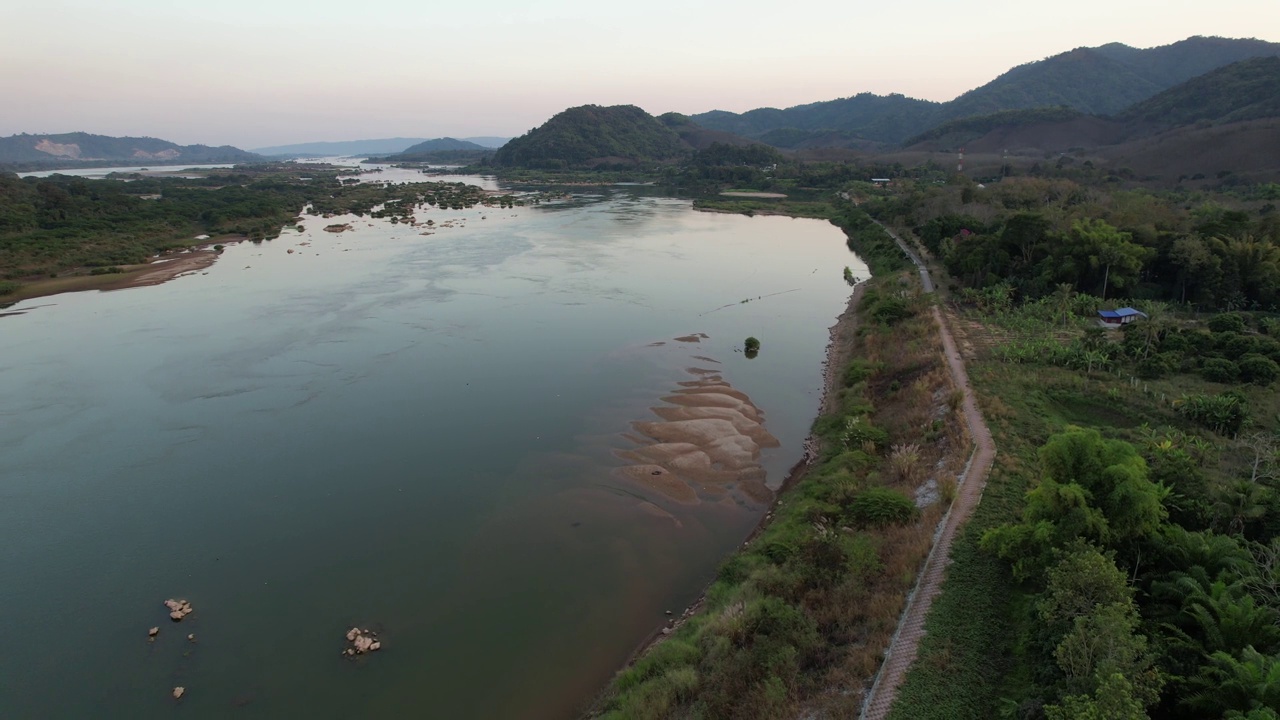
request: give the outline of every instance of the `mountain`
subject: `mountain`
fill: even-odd
[[[1254,58],[1234,63],[1199,76],[1134,105],[1116,115],[1116,119],[1132,123],[1146,130],[1160,130],[1202,122],[1224,123],[1280,116],[1280,56]]]
[[[678,113],[670,112],[657,117],[658,121],[675,132],[686,145],[695,150],[705,150],[718,143],[724,145],[739,146],[752,145],[756,142],[737,135],[722,131],[708,129],[695,123],[688,117]]]
[[[486,136],[471,137],[461,138],[461,140],[474,143],[487,148],[496,149],[507,143],[512,138],[506,137]]]
[[[791,107],[786,109],[762,108],[739,114],[722,111],[714,111],[690,116],[693,121],[708,128],[756,138],[771,130],[794,129],[813,131],[839,131],[881,142],[898,142],[927,128],[940,104],[896,94],[882,96],[864,93],[852,97]]]
[[[672,160],[688,155],[690,150],[679,134],[640,108],[630,105],[609,106],[587,105],[567,109],[554,116],[542,125],[508,142],[492,157],[496,165],[551,169],[572,167],[633,166],[639,164]]]
[[[1140,49],[1117,43],[1094,48],[1080,48],[1014,68],[986,84],[945,103],[932,103],[899,95],[879,96],[867,94],[784,109],[763,108],[739,114],[716,111],[691,116],[694,121],[705,127],[762,139],[767,132],[780,130],[837,131],[884,143],[898,143],[950,121],[1006,111],[1062,106],[1087,114],[1112,115],[1204,73],[1245,59],[1280,55],[1280,44],[1251,39],[1194,37],[1165,46]]]
[[[107,161],[134,164],[143,163],[152,164],[246,162],[261,161],[262,156],[230,146],[213,147],[202,145],[183,146],[163,140],[146,137],[113,137],[78,132],[46,135],[19,134],[0,139],[0,163],[72,167],[77,164]]]
[[[324,142],[315,142],[255,148],[253,152],[270,156],[341,156],[371,154],[388,154],[401,152],[418,142],[423,142],[426,138],[387,138],[346,141]]]
[[[423,141],[410,147],[399,153],[380,157],[370,156],[369,162],[417,162],[453,164],[469,164],[493,154],[493,149],[473,142],[446,137]]]
[[[473,142],[445,137],[423,141],[404,150],[402,154],[426,153],[431,152],[468,150],[483,151],[488,148]]]

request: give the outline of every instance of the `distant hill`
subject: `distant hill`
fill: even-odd
[[[454,164],[469,164],[493,154],[493,149],[473,142],[446,137],[423,141],[408,148],[400,153],[379,157],[369,157],[370,162],[416,162]]]
[[[679,134],[640,108],[630,105],[608,106],[587,105],[570,108],[554,116],[545,123],[499,148],[493,158],[494,163],[501,166],[514,166],[546,169],[633,166],[639,164],[673,160],[691,153],[689,145],[682,141]]]
[[[782,109],[764,108],[740,114],[717,111],[690,116],[698,125],[763,140],[765,133],[785,129],[838,131],[847,135],[832,137],[838,142],[850,135],[884,143],[899,143],[950,121],[1007,111],[1062,106],[1087,114],[1112,115],[1174,86],[1222,66],[1255,57],[1280,56],[1280,44],[1251,39],[1194,37],[1165,46],[1139,50],[1116,42],[1096,48],[1081,48],[1013,68],[990,82],[945,103],[933,103],[897,95],[879,96],[868,94]],[[794,141],[795,134],[783,136]]]
[[[447,151],[469,150],[484,151],[486,147],[473,142],[445,137],[423,141],[404,150],[402,154],[408,154]]]
[[[152,164],[250,162],[263,160],[262,156],[230,146],[213,147],[202,145],[183,146],[160,139],[145,137],[114,137],[78,132],[46,135],[23,134],[0,138],[0,163],[19,164],[26,166],[72,167],[78,164],[108,161],[135,164],[143,163]]]
[[[427,138],[384,138],[347,141],[315,142],[255,148],[252,151],[263,155],[280,156],[339,156],[373,154],[389,154],[401,152],[417,143],[423,142]]]
[[[672,112],[657,117],[658,121],[675,132],[686,145],[695,150],[704,150],[709,148],[714,144],[741,146],[753,144],[755,141],[730,133],[722,131],[707,129],[695,123],[688,117],[681,114]]]
[[[864,93],[852,97],[797,106],[785,109],[763,108],[738,114],[718,110],[691,116],[693,121],[707,128],[729,132],[757,139],[769,131],[781,129],[794,129],[812,131],[836,131],[880,142],[895,143],[927,128],[940,103],[911,98],[897,94],[882,96]]]
[[[1092,148],[1114,145],[1149,137],[1170,130],[1195,125],[1203,127],[1260,119],[1280,117],[1280,57],[1258,57],[1230,64],[1189,80],[1109,116],[1090,116],[1065,107],[1005,111],[950,121],[907,140],[904,144],[915,149],[939,150],[963,147],[975,152],[1026,151],[1062,152],[1072,148]],[[1183,133],[1179,142],[1185,146],[1189,137],[1216,137]]]

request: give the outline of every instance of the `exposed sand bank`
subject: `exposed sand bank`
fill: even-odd
[[[13,293],[0,298],[0,304],[6,305],[23,300],[69,292],[93,290],[107,291],[157,285],[181,276],[203,270],[214,264],[221,253],[211,249],[215,243],[208,242],[186,251],[160,256],[144,264],[120,266],[123,272],[97,275],[83,274],[41,279],[25,283]],[[247,238],[237,236],[217,239],[217,244],[233,244]]]
[[[697,379],[677,383],[678,388],[660,400],[665,404],[650,408],[659,420],[642,420],[631,423],[635,432],[625,435],[639,447],[618,452],[619,457],[635,463],[615,470],[615,478],[638,487],[642,492],[687,505],[731,499],[740,505],[768,504],[773,495],[765,484],[765,472],[759,461],[762,448],[779,447],[779,441],[764,428],[764,414],[745,394],[731,387],[716,370],[692,367],[685,370]],[[676,338],[674,342],[695,343],[707,337],[700,333]],[[701,361],[719,364],[714,359],[700,356]]]

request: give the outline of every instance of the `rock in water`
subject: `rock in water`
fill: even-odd
[[[158,635],[159,631],[159,627],[151,627],[148,632],[149,637],[154,637]]]
[[[181,699],[185,693],[185,688],[181,686],[178,686],[173,689],[172,693],[173,699]]]

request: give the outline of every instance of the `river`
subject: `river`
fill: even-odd
[[[563,718],[583,706],[645,637],[692,600],[762,515],[768,499],[707,487],[689,504],[618,476],[639,441],[633,422],[653,421],[662,399],[713,371],[758,406],[778,444],[759,455],[767,485],[774,489],[797,459],[820,400],[827,331],[849,296],[842,268],[868,276],[837,228],[823,221],[704,213],[637,187],[585,191],[538,206],[421,212],[434,230],[354,217],[315,218],[269,242],[233,244],[210,270],[154,287],[61,295],[18,303],[0,319],[0,591],[6,650],[0,658],[0,716],[8,718],[277,717]],[[385,648],[352,661],[341,656],[352,625],[377,630]],[[196,612],[178,624],[167,619],[166,598],[187,598]],[[763,341],[754,360],[739,351],[747,335]],[[322,227],[346,221],[355,230],[334,235]],[[174,685],[187,689],[179,704],[169,696]]]

